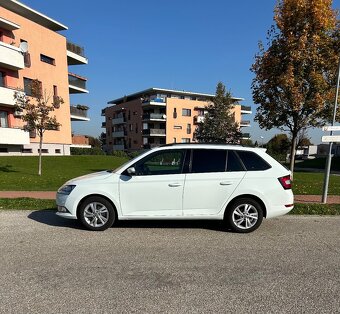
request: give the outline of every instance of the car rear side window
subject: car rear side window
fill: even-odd
[[[247,171],[257,171],[266,170],[272,167],[264,160],[258,155],[256,153],[248,151],[238,151],[235,153],[239,156]]]
[[[228,151],[227,169],[228,172],[242,171],[246,171],[245,170],[241,163],[239,158],[238,157],[235,153],[234,151]]]
[[[199,173],[220,172],[224,172],[226,168],[226,156],[227,150],[211,149],[194,149],[192,153],[192,162],[191,173]]]

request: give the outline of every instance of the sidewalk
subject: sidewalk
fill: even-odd
[[[0,191],[0,198],[25,198],[46,199],[55,199],[56,197],[56,192],[54,191]]]
[[[52,200],[56,198],[56,192],[54,191],[0,191],[0,198],[20,198],[24,197],[40,199],[52,199]],[[322,197],[321,195],[294,195],[294,201],[297,203],[321,203]],[[340,204],[340,196],[331,195],[333,196],[328,196],[327,201],[328,204]]]

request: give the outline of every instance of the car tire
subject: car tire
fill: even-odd
[[[95,231],[103,231],[107,229],[112,226],[116,219],[116,214],[114,209],[112,205],[109,201],[102,197],[98,196],[94,196],[86,199],[81,204],[79,208],[78,214],[78,218],[84,227],[90,230]]]
[[[257,229],[261,225],[263,218],[263,208],[258,202],[253,199],[249,198],[240,198],[233,202],[228,208],[225,217],[226,222],[228,226],[233,231],[240,233],[248,233],[253,231]]]

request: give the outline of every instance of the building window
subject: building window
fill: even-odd
[[[8,148],[0,147],[0,153],[8,153]]]
[[[54,96],[58,96],[58,89],[56,85],[53,85],[53,94]]]
[[[48,153],[49,152],[48,149],[42,149],[41,152],[44,153]],[[40,153],[40,149],[38,149],[38,153]]]
[[[55,149],[55,153],[57,154],[61,154],[61,149]]]
[[[0,70],[0,85],[1,87],[5,87],[6,86],[5,82],[5,78],[6,74],[5,72],[1,72]]]
[[[28,148],[24,149],[26,148],[22,149],[22,153],[32,153],[33,152],[32,149],[26,149]]]
[[[129,131],[132,132],[133,130],[133,124],[130,124],[129,127]]]
[[[31,96],[35,97],[38,95],[34,95],[35,91],[33,89],[33,80],[29,78],[25,78],[24,76],[24,91],[27,96]],[[39,86],[39,91],[42,95],[42,84],[39,80],[38,82]]]
[[[182,126],[176,125],[175,124],[174,129],[182,129]]]
[[[40,55],[40,60],[43,62],[53,65],[55,65],[55,59],[45,55],[41,54]]]
[[[176,143],[177,142],[176,138],[173,138],[173,143]]]
[[[173,118],[176,119],[177,117],[177,110],[175,107],[173,113]]]
[[[182,109],[182,116],[191,116],[191,109]]]
[[[182,141],[180,142],[185,143],[190,143],[190,138],[182,138]]]
[[[8,126],[8,113],[5,111],[0,111],[0,127],[5,128],[9,127]]]
[[[187,124],[187,134],[191,134],[191,124]]]

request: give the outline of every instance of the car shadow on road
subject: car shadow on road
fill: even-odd
[[[228,232],[228,229],[222,221],[210,220],[187,220],[183,221],[177,220],[139,220],[137,221],[117,221],[112,228],[120,228],[143,229],[204,229],[208,230],[224,232]],[[57,216],[55,210],[41,210],[32,212],[27,217],[39,223],[45,224],[50,226],[67,228],[87,230],[76,220],[67,219]]]
[[[59,227],[78,229],[82,229],[82,227],[78,221],[76,220],[67,219],[57,216],[55,210],[38,210],[40,211],[35,211],[31,212],[28,216],[28,218],[40,223],[45,224],[50,226]]]
[[[226,232],[230,232],[224,222],[215,220],[145,220],[141,221],[140,219],[136,221],[118,221],[114,226],[118,228],[122,228],[145,229],[155,229],[153,228],[160,229],[205,229],[215,231]]]

